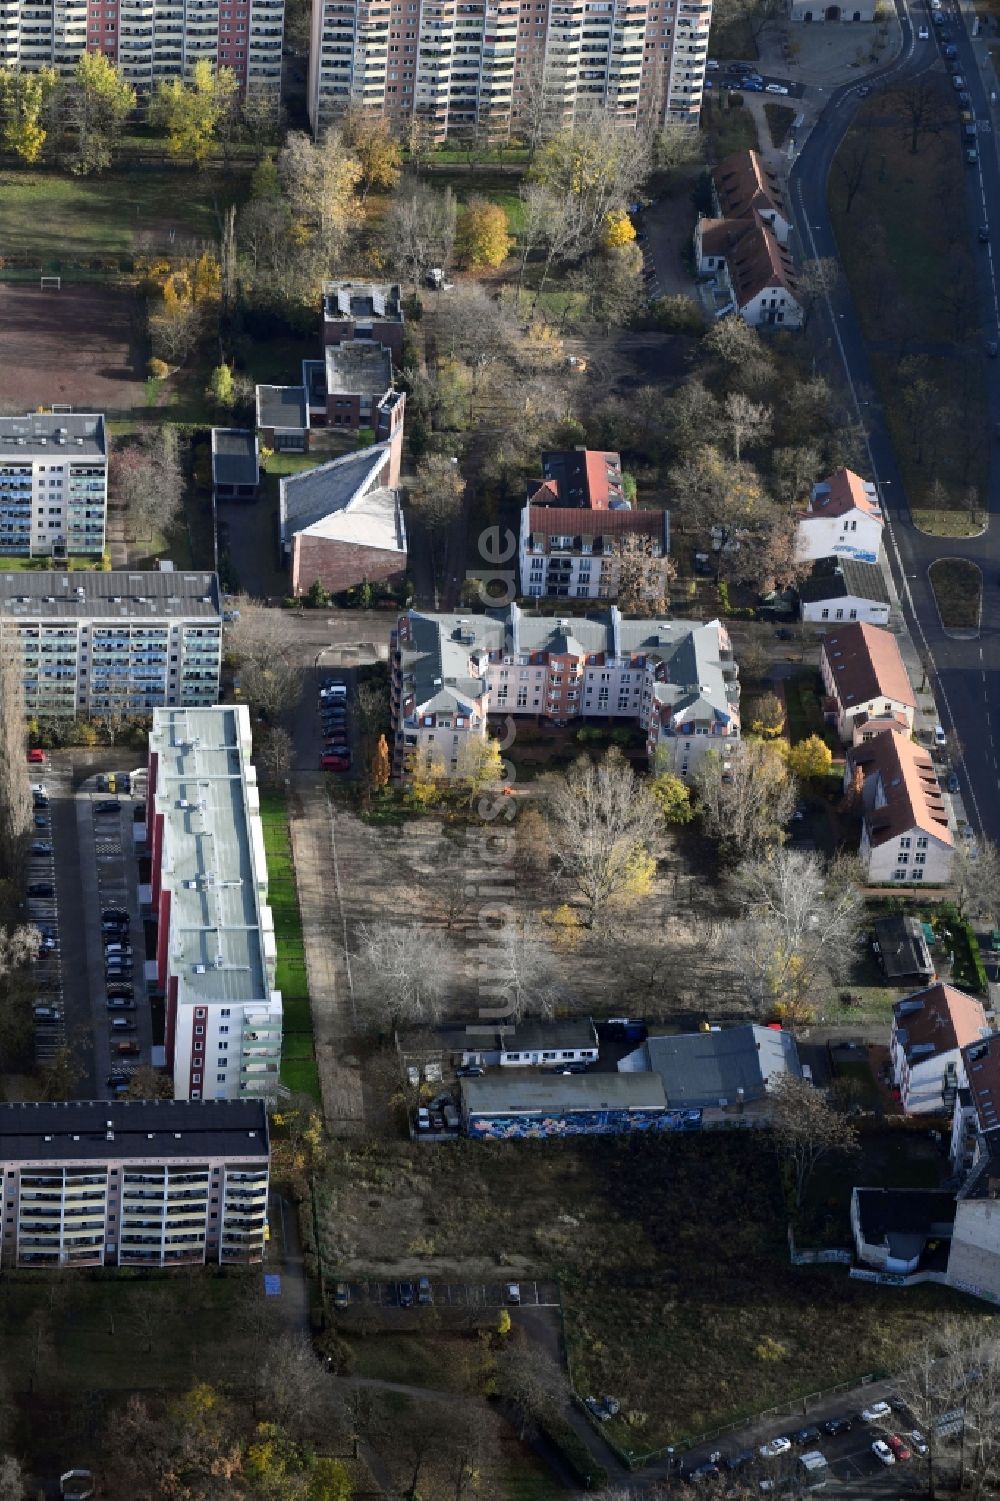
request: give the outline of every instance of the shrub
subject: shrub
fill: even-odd
[[[148,361],[147,366],[148,373],[151,378],[155,380],[160,380],[165,378],[169,373],[169,367],[164,360],[154,357]]]

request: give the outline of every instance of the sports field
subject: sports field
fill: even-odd
[[[0,362],[0,411],[6,414],[21,413],[54,403],[65,403],[78,410],[108,412],[144,407],[142,353],[139,322],[142,310],[130,289],[63,282],[61,290],[42,290],[37,281],[0,284],[0,328],[3,332],[3,358]]]

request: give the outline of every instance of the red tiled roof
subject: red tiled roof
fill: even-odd
[[[840,517],[854,509],[858,509],[881,520],[881,510],[877,500],[869,494],[861,477],[847,468],[842,468],[823,482],[828,488],[828,493],[820,495],[811,501],[811,515]]]
[[[993,1033],[988,1038],[975,1040],[963,1049],[963,1059],[973,1104],[982,1130],[991,1131],[1000,1127],[1000,1034]]]
[[[911,1051],[915,1046],[933,1044],[936,1055],[967,1046],[981,1037],[986,1025],[985,1011],[981,1002],[948,984],[938,981],[933,985],[904,998],[893,1007],[897,1024],[905,1029],[907,1036],[907,1050]],[[908,1011],[908,1002],[922,1001],[921,1010]]]
[[[730,218],[745,218],[755,209],[778,212],[784,219],[788,217],[777,176],[765,166],[758,152],[750,150],[735,153],[724,159],[714,170],[713,177],[723,214]]]
[[[915,695],[894,636],[887,630],[862,622],[837,627],[836,633],[823,641],[823,651],[831,669],[837,697],[845,707],[856,706],[877,698],[893,700],[912,708],[916,707]]]
[[[539,507],[532,505],[529,512],[529,529],[531,533],[547,536],[584,536],[589,538],[601,536],[645,535],[661,539],[664,531],[664,513],[656,510],[602,510],[597,513],[581,508]]]
[[[781,287],[793,297],[797,299],[797,286],[792,258],[767,225],[755,214],[745,233],[736,243],[727,257],[727,264],[739,307],[743,307],[768,287]]]
[[[847,751],[850,766],[861,766],[866,776],[878,771],[886,799],[884,806],[869,809],[865,814],[871,844],[876,847],[900,835],[915,830],[928,834],[950,847],[954,842],[935,768],[928,753],[902,733],[887,731]]]

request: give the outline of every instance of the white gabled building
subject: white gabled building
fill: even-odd
[[[817,560],[835,556],[851,558],[864,563],[877,563],[882,549],[884,520],[874,484],[843,467],[828,478],[816,484],[811,493],[808,512],[799,519],[796,535],[796,555],[799,561]]]
[[[892,1075],[906,1114],[952,1114],[964,1069],[962,1050],[988,1036],[990,1031],[982,1003],[949,984],[938,982],[895,1003],[889,1049]]]
[[[860,790],[862,824],[859,857],[871,886],[910,884],[943,885],[949,881],[954,853],[954,841],[936,770],[927,751],[912,741],[902,729],[889,729],[851,747],[846,754],[844,781],[845,794]]]

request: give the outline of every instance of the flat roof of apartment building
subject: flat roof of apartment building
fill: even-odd
[[[161,881],[171,893],[169,971],[178,981],[178,1004],[267,1003],[271,996],[266,964],[274,949],[273,921],[266,906],[267,876],[255,770],[250,761],[251,743],[249,713],[245,705],[154,709],[149,752],[156,757],[155,781],[149,781],[156,814],[163,816]]]
[[[351,395],[381,397],[392,388],[392,359],[390,351],[383,346],[361,341],[351,341],[328,347],[325,352],[326,386],[329,395]]]
[[[55,617],[78,621],[95,617],[133,621],[148,618],[185,617],[218,618],[221,614],[221,596],[217,574],[210,572],[150,571],[109,571],[71,571],[0,571],[0,614],[15,618]]]
[[[81,1160],[102,1161],[112,1158],[266,1157],[268,1153],[268,1127],[265,1103],[259,1100],[221,1101],[129,1100],[109,1101],[30,1102],[0,1105],[0,1162]]]
[[[0,417],[0,459],[45,457],[55,461],[83,457],[106,457],[106,437],[104,416],[99,414],[59,413],[33,413],[20,417]]]
[[[401,323],[403,319],[401,291],[399,284],[344,281],[327,281],[323,288],[323,316],[330,321],[349,319]]]

